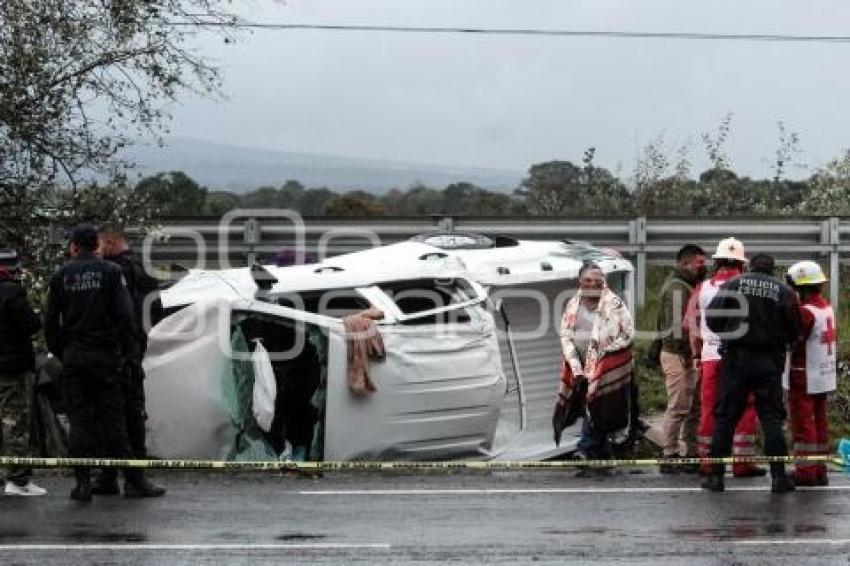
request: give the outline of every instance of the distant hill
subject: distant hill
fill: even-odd
[[[307,187],[326,187],[344,190],[361,189],[381,193],[393,187],[404,189],[416,182],[440,189],[453,182],[465,181],[493,190],[511,190],[517,187],[522,177],[522,172],[481,168],[416,164],[305,153],[297,153],[222,144],[198,139],[175,137],[167,140],[168,145],[163,148],[139,145],[129,149],[126,154],[138,164],[136,171],[144,175],[173,170],[182,171],[209,189],[243,192],[265,185],[279,186],[289,179],[297,180]]]

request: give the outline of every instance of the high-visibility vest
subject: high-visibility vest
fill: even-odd
[[[721,343],[720,337],[708,328],[705,314],[711,302],[717,294],[720,288],[728,279],[718,280],[712,278],[703,282],[699,288],[698,303],[700,315],[700,333],[702,341],[701,361],[721,360],[721,356],[719,350]]]
[[[808,304],[803,306],[814,315],[814,325],[811,333],[806,342],[805,356],[806,364],[805,368],[807,389],[807,394],[817,394],[830,392],[836,390],[837,378],[837,341],[834,312],[832,306],[820,307]]]

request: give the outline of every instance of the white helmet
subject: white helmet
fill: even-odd
[[[721,240],[718,245],[716,252],[712,257],[715,259],[724,259],[738,261],[744,263],[748,261],[745,255],[745,249],[743,243],[733,237],[732,237]]]
[[[799,286],[810,285],[814,285],[826,282],[827,278],[819,264],[813,261],[801,261],[790,266],[787,273],[793,284]]]

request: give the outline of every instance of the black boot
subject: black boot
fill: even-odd
[[[92,485],[90,479],[90,471],[87,469],[76,469],[75,474],[77,482],[75,488],[71,491],[70,496],[72,500],[83,502],[91,502],[92,498]]]
[[[778,462],[780,463],[772,463],[770,467],[772,479],[771,492],[780,494],[795,491],[795,485],[793,479],[787,476],[784,463]]]
[[[705,490],[712,492],[724,492],[725,488],[724,479],[722,475],[712,474],[705,477],[705,478],[702,482],[700,487]]]
[[[660,463],[659,466],[659,472],[664,475],[674,475],[679,473],[681,471],[677,465],[668,463]]]
[[[774,493],[785,493],[795,491],[795,485],[794,481],[790,477],[784,476],[777,476],[772,478],[772,482],[771,491]]]
[[[160,497],[166,495],[166,489],[142,476],[137,478],[127,479],[124,486],[124,497],[129,498],[141,498]]]
[[[724,465],[713,465],[711,474],[707,475],[701,484],[701,488],[711,492],[721,492],[725,491],[724,479],[725,467]]]
[[[113,468],[106,468],[101,470],[97,478],[95,479],[92,491],[93,495],[104,496],[112,496],[120,494],[120,488],[117,479],[117,471]]]

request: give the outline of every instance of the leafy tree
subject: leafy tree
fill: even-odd
[[[302,198],[305,192],[305,188],[298,180],[287,180],[279,190],[280,196],[279,200],[286,208],[297,208],[299,200]]]
[[[443,192],[443,201],[441,207],[441,212],[450,215],[468,214],[470,212],[468,202],[472,197],[483,190],[479,187],[471,183],[465,182],[458,182],[450,185],[445,188]]]
[[[725,145],[728,140],[731,129],[733,115],[730,111],[722,119],[715,133],[703,133],[701,137],[708,157],[712,165],[711,169],[720,170],[727,170],[731,167],[731,163],[725,149]]]
[[[527,176],[515,194],[525,197],[528,210],[531,214],[551,216],[566,215],[610,215],[630,212],[629,194],[623,183],[608,170],[594,165],[595,149],[591,147],[586,150],[580,167],[568,161],[553,161],[532,165]]]
[[[240,196],[233,193],[222,191],[215,191],[207,194],[204,205],[203,211],[205,215],[220,216],[230,211],[242,207]]]
[[[796,212],[809,215],[850,215],[850,150],[846,150],[844,154],[832,160],[815,172],[808,181],[808,187],[801,201],[796,208]]]
[[[361,191],[354,191],[333,198],[328,201],[325,206],[325,214],[332,216],[359,217],[378,216],[385,214],[385,210],[382,204],[375,200],[374,196],[368,194]]]
[[[426,186],[420,183],[416,183],[409,188],[405,194],[401,204],[402,213],[410,215],[438,214],[442,212],[442,206],[444,201],[442,192]]]
[[[295,209],[305,216],[318,216],[324,214],[326,204],[338,194],[331,190],[323,187],[324,188],[315,188],[306,190],[298,199]]]
[[[522,182],[517,192],[518,196],[525,197],[527,206],[530,213],[535,215],[552,216],[563,215],[569,213],[580,199],[580,185],[582,174],[581,169],[568,161],[551,161],[533,165],[529,169],[528,176]]]
[[[167,108],[186,91],[214,95],[220,86],[217,70],[190,48],[190,39],[203,26],[226,24],[215,29],[225,31],[232,19],[224,12],[218,0],[118,0],[98,3],[87,0],[3,0],[0,4],[0,223],[6,232],[6,243],[27,250],[30,259],[45,255],[32,247],[46,244],[76,216],[75,210],[61,211],[68,194],[60,185],[70,185],[71,203],[93,200],[85,180],[92,171],[113,177],[124,163],[118,156],[119,150],[141,134],[156,137],[168,121]],[[118,210],[127,197],[111,183],[97,185],[97,199],[109,210]]]
[[[630,196],[624,184],[608,170],[594,166],[595,148],[591,147],[586,150],[582,160],[583,164],[581,181],[583,186],[581,204],[579,208],[581,214],[588,214],[598,216],[625,214],[631,213]]]
[[[514,198],[507,194],[478,189],[468,196],[465,201],[462,214],[469,216],[499,216],[524,213],[519,202]]]
[[[3,0],[0,9],[0,183],[19,187],[55,179],[60,173],[74,184],[86,170],[105,169],[114,164],[117,151],[140,133],[157,133],[167,117],[165,108],[186,90],[214,94],[220,85],[217,71],[188,47],[189,36],[203,25],[231,22],[216,0],[125,0],[110,2],[92,2],[85,0]],[[174,21],[184,22],[186,26],[174,26]]]
[[[242,206],[249,208],[285,208],[286,204],[282,202],[282,197],[277,188],[270,186],[264,186],[247,193],[242,198]]]
[[[23,275],[26,284],[35,294],[37,300],[44,291],[46,281],[56,268],[64,261],[67,248],[65,239],[72,227],[82,222],[97,224],[109,222],[130,227],[143,233],[157,230],[152,219],[156,212],[156,205],[131,189],[124,176],[116,176],[103,183],[91,182],[79,185],[76,190],[62,189],[51,186],[44,189],[42,204],[28,219],[32,222],[25,231],[21,232],[18,224],[3,224],[0,228],[0,240],[7,245],[17,245],[22,255]]]
[[[385,208],[387,214],[394,215],[398,215],[403,214],[403,210],[404,192],[397,188],[394,187],[381,196],[380,201]]]
[[[159,213],[164,216],[184,216],[197,215],[203,213],[207,189],[200,186],[183,172],[174,171],[169,173],[160,173],[154,176],[144,178],[136,185],[135,192],[146,201],[157,203],[159,207]]]
[[[749,183],[740,179],[732,170],[719,168],[712,168],[703,172],[699,177],[697,194],[693,204],[693,213],[699,215],[706,215],[710,216],[748,213],[752,210],[754,202]]]

